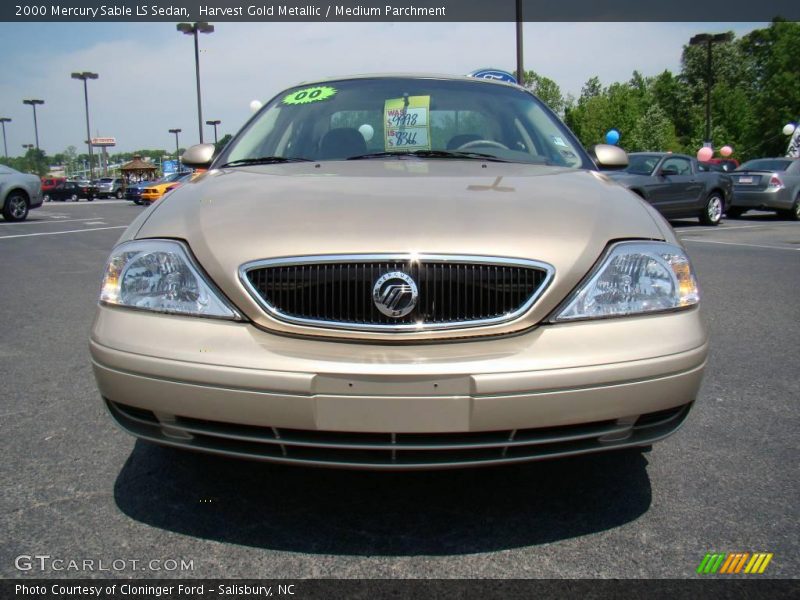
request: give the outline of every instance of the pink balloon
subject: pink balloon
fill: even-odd
[[[713,154],[713,150],[708,147],[702,147],[697,153],[697,160],[702,162],[707,161],[712,158]]]
[[[720,150],[720,152],[721,156],[726,157],[730,157],[733,152],[733,150],[731,146],[725,145]]]

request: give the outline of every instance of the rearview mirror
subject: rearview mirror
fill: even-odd
[[[198,144],[190,147],[184,152],[181,158],[181,162],[188,167],[197,168],[208,168],[214,157],[215,148],[214,144]]]
[[[597,144],[590,150],[598,166],[607,169],[623,169],[628,166],[629,162],[627,153],[617,146],[605,144]]]

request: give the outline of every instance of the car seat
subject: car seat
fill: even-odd
[[[363,135],[356,129],[352,128],[336,128],[328,131],[322,138],[320,142],[319,157],[320,160],[332,159],[341,159],[364,154],[368,151]]]

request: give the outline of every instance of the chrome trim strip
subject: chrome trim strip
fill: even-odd
[[[510,322],[524,315],[533,305],[549,286],[555,276],[555,268],[548,263],[527,259],[487,256],[403,253],[387,254],[359,254],[319,255],[263,259],[245,263],[239,267],[239,278],[241,283],[257,304],[271,316],[281,321],[296,325],[352,331],[369,331],[407,333],[416,333],[430,331],[474,328]],[[410,262],[476,264],[535,268],[545,272],[545,279],[533,294],[516,310],[499,317],[462,321],[422,324],[363,324],[302,318],[286,315],[261,297],[246,275],[250,270],[267,267],[356,262],[393,262],[405,261]]]

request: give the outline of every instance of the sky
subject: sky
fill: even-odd
[[[46,104],[37,107],[40,147],[52,155],[74,144],[80,153],[86,146],[83,83],[69,77],[73,71],[99,72],[100,79],[88,82],[92,136],[117,138],[116,152],[146,148],[174,149],[174,136],[167,130],[180,127],[180,146],[184,147],[199,142],[192,38],[178,33],[173,23],[0,23],[0,116],[13,119],[5,125],[9,156],[23,155],[22,144],[35,143],[32,108],[21,103],[26,98],[44,99]],[[516,69],[515,23],[325,23],[217,23],[215,33],[200,36],[203,120],[220,119],[219,136],[237,131],[251,115],[251,100],[266,101],[288,86],[325,77],[382,72],[414,72],[464,74],[481,67]],[[585,81],[597,74],[603,84],[628,80],[635,69],[649,76],[666,70],[679,71],[682,47],[694,33],[733,31],[738,37],[767,23],[586,23],[525,23],[524,28],[524,66],[557,81],[563,92],[578,96]],[[213,141],[213,130],[205,125],[205,141]]]

